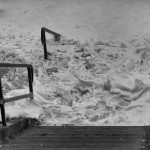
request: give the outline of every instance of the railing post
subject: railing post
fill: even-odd
[[[30,94],[31,92],[33,96],[33,68],[31,67],[26,68],[28,69],[28,74],[29,86]],[[32,98],[33,98],[33,97],[32,96]]]
[[[1,111],[2,125],[5,126],[6,126],[6,122],[5,111],[4,101],[2,88],[1,75],[0,73],[0,103]]]
[[[44,59],[47,59],[47,50],[46,41],[46,37],[44,28],[42,28],[41,31],[41,41],[43,45],[44,49]]]
[[[48,60],[47,59],[47,50],[46,41],[44,44],[44,59]]]
[[[61,35],[46,28],[42,27],[41,30],[41,41],[44,48],[44,59],[47,59],[47,51],[46,38],[46,34],[44,33],[48,32],[48,33],[53,35],[54,36],[54,40],[55,42],[59,42],[61,37]]]

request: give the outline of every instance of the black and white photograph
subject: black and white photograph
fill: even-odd
[[[150,150],[150,0],[0,0],[0,150],[104,150]]]

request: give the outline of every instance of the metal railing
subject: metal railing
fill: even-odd
[[[0,74],[0,102],[1,114],[2,122],[0,122],[3,126],[6,126],[6,122],[5,109],[5,103],[11,102],[14,101],[21,99],[31,97],[29,98],[33,98],[33,85],[32,87],[33,81],[33,69],[32,65],[28,64],[14,64],[4,63],[0,63],[0,68],[3,67],[23,67],[27,68],[28,74],[29,90],[29,94],[26,94],[10,98],[4,99],[2,88],[1,73]]]
[[[60,41],[61,35],[48,29],[44,27],[42,27],[41,30],[41,41],[43,45],[44,51],[44,59],[47,59],[47,51],[46,38],[45,32],[46,34],[46,32],[51,34],[54,35],[54,41],[56,42]]]

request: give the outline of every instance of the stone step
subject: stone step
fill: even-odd
[[[95,126],[93,127],[82,127],[81,125],[81,128],[77,126],[70,127],[72,126],[63,127],[59,126],[61,127],[55,126],[57,127],[50,127],[48,128],[44,126],[40,127],[42,128],[38,127],[32,127],[25,133],[28,134],[45,134],[43,133],[50,134],[58,134],[62,133],[77,134],[99,134],[97,133],[102,134],[141,134],[145,133],[147,129],[142,127],[131,127],[133,126],[125,127],[125,128],[120,126],[118,127],[111,127],[113,126],[107,127],[109,126],[105,127],[104,126],[100,127]]]
[[[72,138],[77,139],[75,138],[83,139],[85,138],[90,139],[94,139],[98,138],[99,139],[103,139],[101,138],[106,139],[107,137],[107,139],[111,138],[110,139],[114,138],[113,139],[123,138],[124,139],[129,138],[127,139],[131,138],[129,139],[136,138],[141,138],[145,136],[139,135],[112,135],[114,134],[110,135],[106,135],[102,134],[104,135],[99,134],[95,135],[91,135],[85,134],[86,135],[82,134],[78,135],[76,134],[72,135],[74,134],[69,135],[71,134],[60,134],[54,135],[56,134],[52,135],[44,135],[46,134],[42,135],[26,136],[23,135],[18,137],[18,139],[41,139],[41,138],[45,139],[43,138],[48,139],[52,139],[56,138],[54,139],[59,138],[57,139],[62,138],[66,139],[68,138]],[[147,138],[150,138],[150,136],[147,136]]]
[[[8,140],[10,141],[4,144],[2,150],[20,150],[27,150],[31,149],[42,150],[46,150],[50,149],[55,150],[59,149],[64,150],[62,149],[75,150],[73,149],[82,150],[94,150],[92,149],[101,150],[141,150],[143,146],[147,145],[150,143],[149,132],[149,128],[145,127],[99,127],[95,126],[91,127],[85,126],[87,127],[73,126],[56,126],[51,127],[47,126],[37,126],[33,127],[30,127],[26,130],[19,136],[13,140]]]
[[[121,140],[119,141],[120,140],[116,141],[111,140],[113,141],[103,141],[105,140],[101,141],[96,141],[80,140],[73,140],[75,141],[71,140],[70,141],[66,140],[57,140],[53,141],[55,140],[51,141],[47,140],[41,140],[43,141],[37,140],[39,141],[35,140],[37,141],[22,141],[10,142],[10,144],[20,144],[24,143],[25,144],[33,144],[31,143],[40,144],[38,143],[53,145],[57,145],[57,143],[58,143],[62,144],[61,143],[66,145],[73,144],[83,144],[87,146],[92,144],[90,143],[98,145],[100,144],[107,143],[107,144],[109,143],[113,143],[113,144],[117,143],[124,144],[124,143],[128,144],[136,142],[142,143],[142,141],[140,140],[136,140],[128,141],[130,140],[124,141]]]
[[[128,143],[129,141],[129,143],[135,141],[140,141],[138,142],[142,141],[142,138],[140,137],[121,137],[117,136],[119,137],[106,137],[102,138],[104,137],[98,138],[99,137],[91,138],[83,138],[75,137],[77,138],[71,137],[63,138],[59,137],[55,138],[39,137],[40,138],[36,137],[38,138],[23,138],[13,141],[15,140],[9,141],[12,143],[33,143],[31,142],[37,143],[41,142],[45,143],[52,142],[71,142],[69,143],[76,142],[85,142],[83,143],[88,142],[94,142],[92,143],[101,142],[107,142],[105,141],[114,142],[124,142]]]
[[[106,148],[108,149],[104,148],[36,148],[36,150],[112,150],[112,148]],[[3,148],[3,150],[33,150],[33,148]],[[115,150],[133,150],[133,148],[129,148],[123,147],[121,149],[116,147]]]
[[[120,148],[120,150],[122,150],[122,148],[124,148],[128,149],[133,148],[132,150],[134,150],[135,146],[137,148],[141,147],[141,143],[140,142],[128,143],[124,142],[126,143],[118,142],[110,142],[106,141],[103,143],[99,142],[98,144],[98,142],[94,143],[86,143],[78,142],[80,143],[74,142],[70,143],[66,142],[47,143],[28,143],[24,144],[26,143],[14,144],[4,144],[3,147],[6,148],[35,148],[33,149],[38,148],[93,148],[106,149],[106,150],[111,148],[111,150],[113,149],[115,150]]]

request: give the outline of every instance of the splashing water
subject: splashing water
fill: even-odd
[[[6,110],[7,118],[26,117],[37,118],[41,123],[41,125],[61,125],[65,124],[76,125],[117,125],[150,125],[149,115],[150,117],[150,78],[149,80],[150,49],[148,43],[141,39],[137,39],[133,41],[120,42],[104,41],[90,42],[80,43],[79,41],[62,39],[60,43],[56,43],[51,40],[48,43],[48,50],[51,55],[48,56],[48,60],[44,60],[43,55],[43,49],[39,37],[30,37],[28,35],[24,35],[24,40],[11,39],[11,43],[5,47],[5,41],[10,42],[9,37],[2,37],[6,40],[0,44],[0,62],[21,63],[31,63],[34,68],[34,81],[33,85],[34,93],[34,99],[25,99],[9,103],[6,104]],[[14,68],[16,69],[6,68],[4,70],[0,70],[3,75],[2,81],[3,85],[3,91],[5,98],[11,97],[23,94],[28,93],[28,81],[26,69]],[[28,42],[33,38],[32,42]]]

